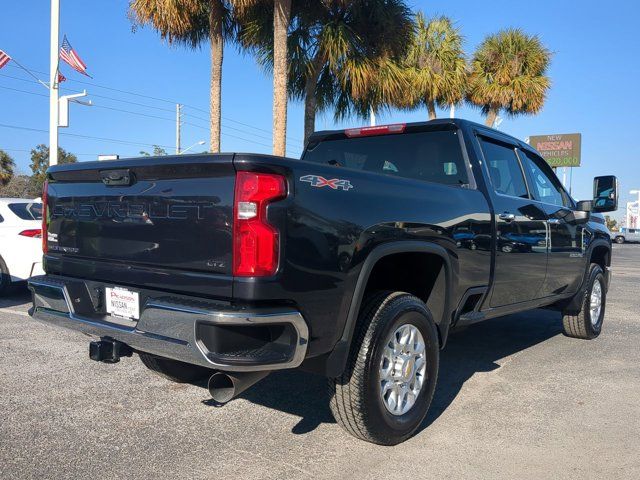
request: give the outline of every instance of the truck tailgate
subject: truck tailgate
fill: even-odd
[[[150,270],[159,269],[166,275],[176,272],[199,272],[231,276],[233,198],[235,173],[231,155],[191,155],[160,158],[146,158],[57,166],[49,171],[47,255],[45,259],[49,268],[63,274],[75,274],[79,271],[90,271],[94,279],[98,271],[107,272],[107,264],[118,272],[120,283],[130,283],[126,272],[138,268]]]

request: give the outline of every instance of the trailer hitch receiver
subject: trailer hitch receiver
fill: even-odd
[[[133,352],[130,346],[118,341],[106,338],[108,339],[102,339],[98,341],[91,341],[89,347],[89,356],[91,360],[109,363],[116,363],[120,361],[120,357],[130,357]]]

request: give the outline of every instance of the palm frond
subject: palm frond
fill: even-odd
[[[437,104],[443,107],[459,103],[463,100],[467,87],[468,71],[463,47],[464,39],[452,20],[444,16],[428,19],[421,13],[417,13],[415,23],[415,30],[406,55],[402,62],[409,82],[409,88],[395,105],[401,108],[414,109],[426,104]]]
[[[128,14],[134,28],[148,26],[157,30],[163,40],[165,40],[170,44],[180,44],[193,48],[198,48],[209,41],[211,28],[215,28],[214,22],[222,23],[222,31],[225,38],[232,39],[236,37],[236,30],[238,26],[235,20],[232,5],[238,1],[242,3],[250,3],[249,0],[235,0],[231,2],[222,0],[130,0]]]
[[[333,107],[339,110],[346,100],[353,112],[357,104],[371,102],[381,108],[383,102],[391,102],[393,95],[400,95],[401,90],[398,85],[407,83],[400,69],[390,70],[390,63],[404,55],[413,33],[412,15],[403,0],[298,0],[292,3],[292,16],[289,32],[289,97],[296,99],[304,98],[307,79],[317,79],[315,92],[317,109],[321,111]],[[273,60],[273,14],[265,0],[261,0],[243,10],[239,34],[239,44],[247,51],[254,55],[258,64],[269,73]],[[375,71],[384,66],[383,70]]]
[[[129,17],[135,26],[151,26],[159,32],[162,39],[166,40],[169,44],[180,43],[195,48],[209,38],[209,7],[207,3],[200,0],[131,0],[129,4]]]
[[[539,113],[543,106],[551,83],[546,73],[551,59],[551,54],[537,36],[531,36],[518,29],[507,29],[486,38],[478,48],[472,59],[467,100],[482,109],[485,114],[490,110],[504,110],[510,115]]]

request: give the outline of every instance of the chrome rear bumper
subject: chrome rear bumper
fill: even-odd
[[[160,293],[155,296],[148,296],[141,307],[139,320],[135,321],[109,316],[96,307],[88,289],[82,280],[68,279],[52,276],[33,277],[29,282],[29,288],[33,294],[33,306],[30,313],[33,317],[47,323],[82,332],[91,336],[112,339],[122,342],[137,350],[188,363],[225,371],[252,371],[294,368],[300,365],[305,358],[308,341],[308,328],[301,314],[295,310],[271,309],[235,309],[222,307],[203,299],[187,300]],[[280,335],[265,342],[257,347],[230,351],[215,337],[225,332],[216,328],[231,329],[237,328],[239,333],[233,332],[234,338],[261,328],[272,328]]]

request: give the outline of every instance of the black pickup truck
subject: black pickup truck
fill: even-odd
[[[206,380],[213,399],[223,404],[274,370],[299,368],[329,377],[332,409],[337,421],[355,437],[381,444],[396,444],[408,438],[424,420],[436,386],[440,353],[452,328],[486,319],[540,307],[561,310],[565,334],[590,340],[601,333],[610,274],[611,240],[600,213],[617,209],[617,180],[611,176],[595,178],[593,199],[575,203],[540,155],[527,144],[498,131],[463,120],[435,120],[424,123],[400,124],[314,133],[301,159],[248,154],[205,154],[70,164],[50,167],[44,193],[43,249],[46,275],[30,279],[34,318],[91,335],[90,359],[113,363],[135,352],[149,369],[176,381],[196,382]]]

